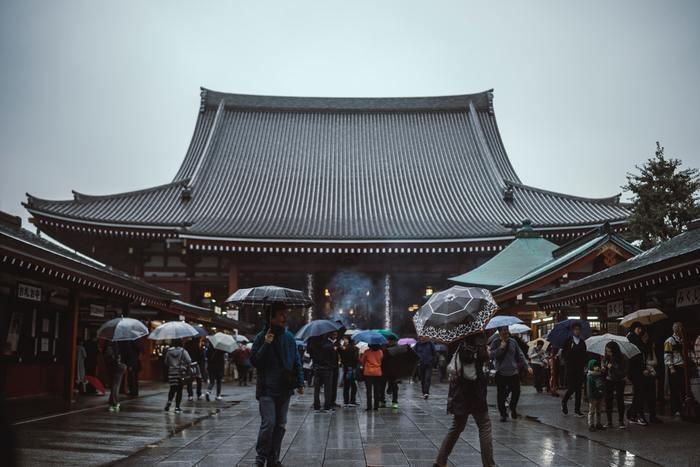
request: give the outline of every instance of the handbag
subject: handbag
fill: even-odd
[[[192,381],[193,377],[192,370],[192,365],[183,365],[184,348],[181,352],[178,363],[179,379],[181,384],[186,384]],[[194,365],[197,365],[197,371],[198,369],[198,364],[194,363]]]

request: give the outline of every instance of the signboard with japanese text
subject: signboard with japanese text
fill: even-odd
[[[620,301],[609,302],[606,307],[607,311],[607,318],[615,318],[623,316],[624,312],[624,300],[618,300]]]
[[[700,286],[696,286],[679,289],[677,290],[676,301],[676,307],[682,307],[696,305],[700,304]]]
[[[41,302],[42,294],[41,288],[21,283],[18,283],[17,290],[17,294],[18,298],[34,301]]]

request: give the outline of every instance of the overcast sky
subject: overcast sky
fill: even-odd
[[[601,197],[619,193],[627,171],[653,154],[655,141],[662,141],[668,155],[682,158],[687,166],[700,167],[700,1],[481,1],[274,1],[224,2],[126,1],[100,2],[0,0],[0,209],[24,216],[24,192],[51,199],[70,199],[71,189],[90,194],[105,194],[143,188],[171,181],[185,153],[197,118],[200,85],[225,92],[310,96],[415,96],[472,93],[495,87],[495,110],[506,149],[524,184],[582,196]]]

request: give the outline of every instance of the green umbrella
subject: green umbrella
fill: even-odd
[[[398,341],[399,337],[398,335],[389,330],[385,329],[375,329],[377,330],[372,330],[382,335],[387,339],[393,339],[397,341]]]

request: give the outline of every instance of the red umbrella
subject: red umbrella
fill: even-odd
[[[97,377],[89,375],[88,375],[86,376],[85,377],[86,381],[93,386],[96,390],[98,392],[102,395],[106,395],[106,390],[104,385],[103,384]]]

